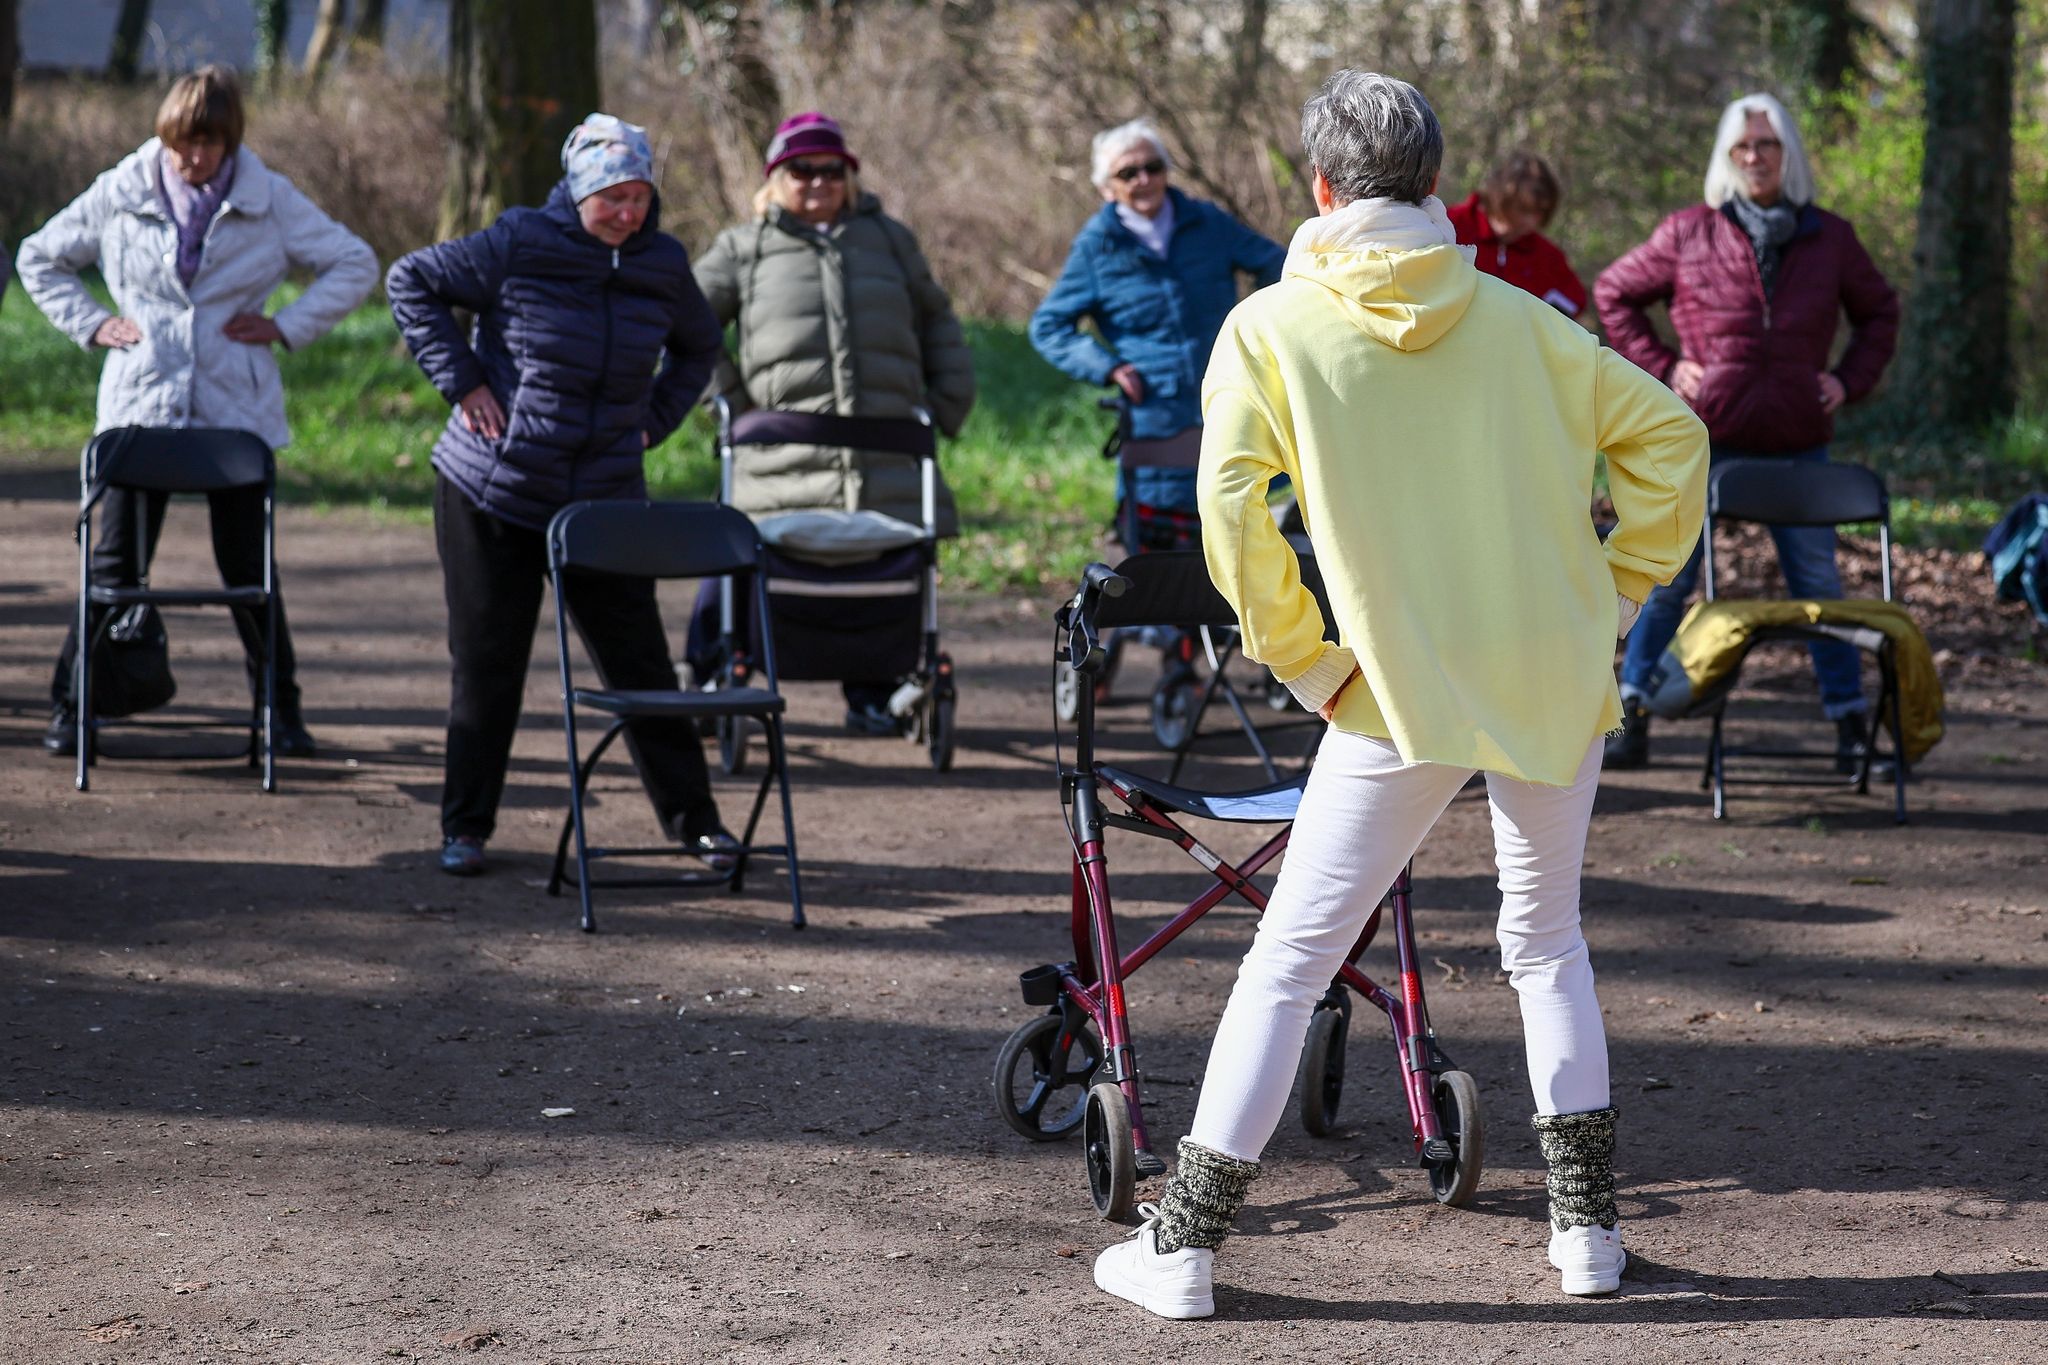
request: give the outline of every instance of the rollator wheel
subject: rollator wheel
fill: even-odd
[[[1191,737],[1199,687],[1198,679],[1192,671],[1184,668],[1176,668],[1162,679],[1153,692],[1151,702],[1151,724],[1157,743],[1169,750],[1178,751],[1186,745]]]
[[[1269,710],[1283,714],[1295,706],[1293,695],[1285,685],[1281,683],[1269,673],[1265,678],[1263,686],[1263,695],[1265,703]]]
[[[1062,1013],[1057,1010],[1030,1020],[1013,1032],[999,1050],[995,1064],[994,1093],[997,1111],[1007,1125],[1026,1139],[1043,1142],[1057,1141],[1070,1135],[1082,1125],[1090,1083],[1102,1064],[1101,1046],[1086,1023],[1078,1032],[1068,1033]]]
[[[721,768],[727,775],[738,775],[746,768],[749,733],[747,721],[740,716],[720,717],[717,722],[717,734]]]
[[[1069,724],[1075,721],[1079,716],[1082,679],[1069,664],[1063,661],[1056,665],[1055,691],[1056,718],[1063,724]]]
[[[1438,1075],[1432,1089],[1432,1101],[1441,1126],[1454,1151],[1453,1161],[1430,1167],[1429,1175],[1433,1193],[1439,1203],[1464,1208],[1478,1190],[1484,1157],[1484,1133],[1476,1082],[1467,1072],[1451,1071]]]
[[[1313,1136],[1327,1136],[1336,1129],[1343,1084],[1348,1021],[1344,1011],[1334,1007],[1317,1008],[1311,1017],[1301,1060],[1298,1081],[1300,1116],[1304,1129]]]
[[[928,704],[930,709],[926,739],[930,761],[934,770],[941,773],[951,771],[955,750],[954,736],[956,699],[950,696],[934,696]]]
[[[1100,1218],[1119,1221],[1129,1213],[1133,1203],[1136,1180],[1136,1162],[1132,1127],[1126,1098],[1117,1083],[1105,1081],[1090,1087],[1085,1108],[1084,1127],[1085,1155],[1091,1198]]]

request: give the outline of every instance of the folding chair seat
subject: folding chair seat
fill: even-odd
[[[1189,814],[1202,818],[1235,823],[1277,823],[1295,820],[1308,778],[1305,773],[1256,788],[1218,793],[1183,787],[1128,769],[1105,764],[1097,766],[1097,772],[1116,786],[1143,794],[1147,800],[1167,813]]]
[[[563,578],[566,573],[591,573],[652,580],[718,578],[745,579],[759,620],[769,621],[760,541],[754,524],[742,513],[720,504],[622,500],[572,503],[553,516],[547,534],[571,789],[569,814],[562,828],[548,890],[556,895],[567,876],[568,850],[573,836],[582,929],[595,931],[592,888],[727,886],[739,891],[752,856],[781,857],[788,873],[793,927],[803,928],[804,919],[782,721],[785,703],[780,695],[772,629],[761,632],[759,685],[710,691],[584,688],[574,682]],[[599,859],[682,855],[677,846],[605,847],[591,845],[586,832],[585,792],[599,759],[634,719],[691,720],[743,717],[759,720],[766,734],[769,757],[730,871],[593,879],[590,865]],[[757,845],[753,841],[771,788],[779,788],[784,837],[781,844]],[[587,757],[581,756],[577,727],[579,708],[611,717],[609,727]]]
[[[1716,609],[1750,604],[1718,596],[1712,527],[1719,521],[1751,522],[1766,526],[1830,527],[1875,523],[1879,529],[1882,602],[1893,603],[1893,572],[1888,493],[1881,477],[1857,465],[1741,457],[1716,464],[1710,477],[1704,545],[1704,602],[1690,613],[1681,629],[1681,637],[1715,618]],[[1836,640],[1874,658],[1881,678],[1870,736],[1854,779],[1857,792],[1867,794],[1872,767],[1881,758],[1892,767],[1895,821],[1904,823],[1908,760],[1902,722],[1897,647],[1886,632],[1858,622],[1814,619],[1759,625],[1749,630],[1739,655],[1706,692],[1695,699],[1686,714],[1711,716],[1712,727],[1702,784],[1712,789],[1714,818],[1726,818],[1727,761],[1731,756],[1834,763],[1835,753],[1804,750],[1730,749],[1724,734],[1726,714],[1750,651],[1764,643],[1803,643],[1818,639]],[[1746,778],[1759,785],[1834,785],[1826,779]],[[1815,618],[1825,614],[1828,603],[1775,604],[1805,607]],[[1891,752],[1879,755],[1877,740],[1888,736]]]
[[[92,661],[98,645],[117,618],[117,609],[139,605],[174,608],[223,606],[257,631],[262,641],[257,695],[249,724],[249,765],[260,768],[262,790],[275,792],[274,727],[278,625],[275,590],[274,452],[251,432],[225,429],[124,427],[99,433],[85,447],[81,462],[81,493],[76,526],[80,562],[73,692],[77,728],[75,785],[79,791],[89,790],[89,769],[98,761],[97,732],[101,724],[92,713]],[[148,569],[155,548],[149,534],[149,495],[217,494],[251,488],[262,489],[262,584],[255,585],[168,589],[150,586]],[[141,571],[136,586],[92,583],[93,511],[110,490],[135,493],[133,542]],[[179,722],[179,728],[208,729],[206,722]]]

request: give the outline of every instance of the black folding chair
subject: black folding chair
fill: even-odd
[[[1704,550],[1705,600],[1718,601],[1712,528],[1716,521],[1746,521],[1768,526],[1829,526],[1875,523],[1879,528],[1882,601],[1894,601],[1888,495],[1882,478],[1862,466],[1762,458],[1738,458],[1716,463],[1710,477]],[[1712,731],[1701,785],[1712,789],[1714,818],[1726,818],[1726,759],[1731,756],[1834,763],[1834,752],[1727,747],[1724,736],[1725,711],[1749,652],[1759,644],[1827,639],[1843,642],[1875,658],[1881,681],[1874,714],[1877,718],[1855,776],[1855,790],[1866,795],[1880,734],[1889,735],[1894,786],[1894,819],[1905,824],[1905,786],[1908,775],[1894,645],[1882,631],[1848,624],[1821,622],[1769,626],[1752,632],[1741,657],[1709,695],[1697,701],[1687,714],[1712,714]],[[1744,778],[1752,785],[1834,786],[1823,778]]]
[[[274,455],[265,442],[250,432],[224,429],[124,427],[101,432],[86,445],[81,462],[81,493],[76,529],[79,552],[79,588],[73,697],[78,729],[75,785],[80,792],[89,788],[89,769],[97,759],[91,687],[92,660],[98,645],[123,608],[140,605],[163,607],[224,606],[261,637],[259,693],[249,722],[250,766],[261,768],[262,790],[275,792],[274,738],[277,626],[274,554]],[[261,486],[263,519],[262,584],[206,589],[162,589],[149,586],[147,567],[152,557],[147,496],[134,498],[134,541],[141,571],[136,587],[91,583],[92,512],[110,488],[146,494],[210,494]],[[207,722],[181,722],[180,728],[204,729]]]
[[[675,887],[725,885],[741,891],[750,856],[780,856],[788,868],[793,928],[805,926],[782,722],[785,703],[779,692],[772,630],[763,630],[756,685],[713,691],[587,689],[574,685],[563,583],[565,572],[602,573],[650,579],[746,578],[760,620],[769,620],[757,530],[744,514],[717,504],[626,500],[573,503],[554,515],[547,532],[571,784],[570,811],[561,833],[548,890],[557,895],[565,878],[568,844],[573,833],[582,929],[593,932],[592,887]],[[602,755],[634,719],[672,719],[690,724],[735,717],[756,718],[765,731],[769,756],[731,871],[593,880],[589,865],[597,859],[680,854],[677,846],[595,847],[587,841],[584,804],[586,787]],[[779,786],[785,839],[780,845],[755,845],[754,838],[771,786]],[[578,708],[611,716],[610,726],[587,758],[579,758]]]

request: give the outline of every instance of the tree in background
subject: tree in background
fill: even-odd
[[[384,42],[387,5],[385,0],[358,0],[352,37],[356,44],[371,48],[381,48]]]
[[[317,83],[339,47],[346,22],[347,0],[319,0],[314,23],[304,58],[303,69],[308,79]]]
[[[739,0],[735,3],[704,3],[698,0],[670,4],[667,19],[684,32],[693,71],[701,82],[718,171],[718,183],[728,217],[745,216],[760,180],[761,156],[782,114],[780,87],[768,56],[766,30],[774,0]],[[836,27],[832,42],[844,42]]]
[[[20,59],[18,0],[0,0],[0,126],[11,120],[13,110],[15,78]]]
[[[259,80],[265,83],[273,82],[289,70],[287,39],[289,16],[289,0],[255,0],[254,8],[255,28],[255,65]]]
[[[2009,346],[2015,35],[2015,0],[1921,0],[1919,16],[1926,130],[1912,280],[1899,364],[1891,385],[1897,408],[1928,439],[1959,435],[2012,412],[2013,392]]]
[[[123,0],[117,15],[106,71],[110,79],[120,84],[133,84],[139,77],[142,48],[150,15],[150,0]]]
[[[560,176],[560,149],[568,133],[585,114],[600,107],[597,29],[594,0],[449,0],[449,167],[439,226],[442,237],[478,230],[511,205],[539,205]]]

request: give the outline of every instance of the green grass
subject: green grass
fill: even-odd
[[[1070,382],[1036,357],[1019,326],[987,322],[969,324],[981,398],[964,432],[942,448],[942,464],[962,512],[963,535],[943,548],[942,564],[949,587],[1014,590],[1071,582],[1099,550],[1100,533],[1111,513],[1113,470],[1097,456],[1108,420],[1094,405],[1098,392]],[[447,409],[407,356],[381,303],[358,309],[321,343],[281,357],[294,444],[281,454],[281,477],[288,500],[319,506],[365,507],[404,517],[425,518],[433,485],[429,459]],[[1998,516],[2010,490],[2048,481],[2048,411],[2031,409],[1996,428],[1970,449],[1930,455],[1889,445],[1872,432],[1845,431],[1841,454],[1872,463],[1894,483],[1896,529],[1902,543],[1972,548]],[[79,350],[46,323],[17,287],[7,291],[0,315],[0,454],[70,455],[90,436],[99,357]],[[715,487],[712,428],[702,411],[647,458],[650,486],[658,496],[703,498]]]
[[[1022,589],[1071,582],[1098,552],[1099,532],[1111,515],[1113,469],[1098,457],[1108,419],[1094,407],[1097,392],[1072,383],[1040,361],[1016,326],[969,324],[981,396],[964,432],[943,446],[940,461],[963,514],[963,535],[943,548],[942,565],[949,588]],[[280,357],[294,442],[280,456],[280,479],[288,501],[326,507],[365,507],[407,518],[427,517],[433,480],[429,459],[448,409],[405,352],[381,303],[360,308],[318,344]],[[90,437],[100,357],[76,348],[45,322],[18,288],[11,288],[0,311],[0,456],[41,455],[68,459]],[[657,496],[703,498],[715,489],[712,425],[701,410],[676,435],[648,455],[649,484]]]

